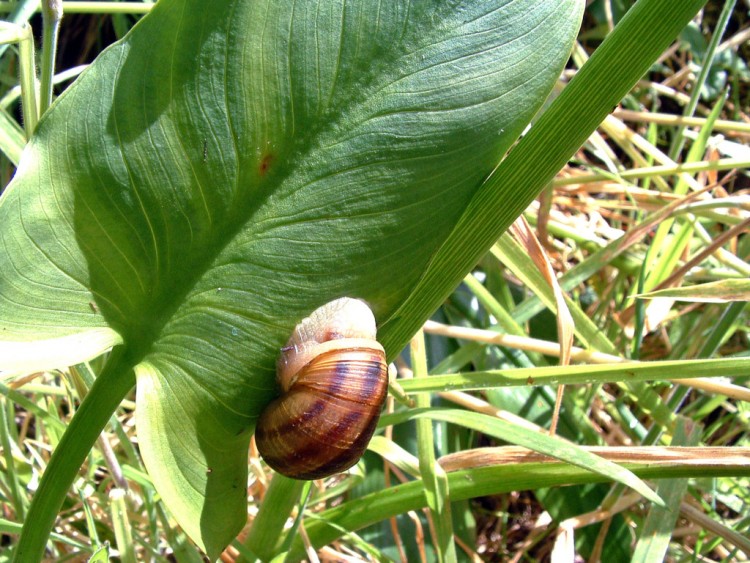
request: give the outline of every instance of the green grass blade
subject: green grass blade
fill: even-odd
[[[699,74],[692,87],[689,103],[687,104],[683,113],[683,117],[693,117],[701,96],[702,91],[709,74],[709,72],[714,61],[716,50],[721,41],[725,30],[735,6],[737,0],[726,0],[720,14],[703,61],[701,67]],[[670,156],[674,161],[681,152],[684,145],[684,137],[685,127],[680,125],[673,140],[670,150]]]
[[[578,484],[603,482],[601,476],[572,465],[528,463],[486,467],[448,472],[449,485],[453,501],[514,491],[558,486],[565,484]],[[313,546],[320,547],[342,536],[342,530],[355,530],[405,512],[425,507],[422,481],[413,481],[349,501],[321,513],[319,521],[310,523],[307,527],[308,535]],[[670,462],[668,466],[661,464],[635,463],[626,465],[641,478],[666,478],[720,476],[750,476],[750,467],[747,463],[722,465],[712,464],[701,465],[690,459],[687,463]],[[291,559],[298,559],[304,556],[301,539],[297,538],[290,553]]]
[[[473,275],[469,274],[464,278],[464,282],[471,292],[476,296],[479,301],[487,311],[497,319],[498,326],[502,328],[505,332],[519,336],[525,336],[525,332],[520,325],[495,298]]]
[[[650,362],[627,362],[603,365],[588,365],[556,366],[475,372],[447,375],[433,375],[426,379],[399,380],[406,393],[434,392],[444,390],[475,390],[524,385],[537,386],[541,385],[586,384],[613,382],[630,383],[701,377],[733,377],[750,375],[750,358],[730,359],[693,360]]]
[[[11,506],[17,519],[21,521],[25,520],[26,508],[26,499],[16,469],[16,462],[14,458],[14,454],[18,449],[14,442],[12,434],[10,421],[13,420],[13,408],[12,403],[3,399],[0,403],[0,446],[2,446],[4,460],[5,472],[4,479],[7,479],[6,486],[9,489],[10,497],[9,509]]]
[[[387,350],[400,350],[421,325],[444,300],[513,221],[587,139],[599,124],[627,93],[703,5],[705,0],[641,0],[635,4],[570,83],[495,171],[472,201],[459,224],[431,262],[430,267],[408,299],[380,333]]]
[[[717,352],[721,344],[734,334],[737,322],[743,312],[748,304],[744,302],[732,302],[723,312],[718,320],[713,326],[709,334],[707,335],[698,352],[697,357],[702,358],[709,358]]]
[[[299,503],[302,490],[306,483],[299,480],[290,479],[280,474],[276,474],[271,481],[257,515],[254,520],[244,544],[249,550],[263,560],[268,560],[275,555],[274,551],[283,533],[286,522],[294,507]]]
[[[82,551],[90,549],[89,545],[66,535],[53,532],[50,536],[50,539],[75,548]],[[3,518],[0,518],[0,533],[11,535],[16,535],[20,533],[22,529],[22,524],[9,521]]]
[[[665,507],[654,506],[650,509],[644,525],[640,529],[640,536],[631,560],[640,562],[657,563],[664,561],[667,550],[680,510],[680,505],[687,489],[688,479],[666,479],[660,481],[657,488],[657,492],[665,501]],[[693,446],[699,443],[701,429],[686,419],[680,416],[672,442],[672,446]]]
[[[21,153],[26,143],[25,135],[22,129],[15,120],[10,116],[6,110],[0,108],[0,151],[16,166],[20,160]]]
[[[136,563],[135,553],[131,531],[131,525],[129,521],[126,500],[126,491],[119,488],[115,488],[110,491],[109,496],[111,503],[110,508],[112,520],[116,543],[122,563]]]
[[[428,418],[418,418],[416,422],[417,426],[417,441],[420,471],[422,480],[425,486],[425,496],[435,524],[436,542],[435,548],[439,562],[456,561],[456,556],[447,476],[435,457],[435,447],[433,433],[433,421]],[[424,379],[428,377],[427,361],[424,334],[420,329],[412,340],[411,345],[411,363],[415,379]],[[429,409],[431,405],[431,397],[423,394],[416,398],[416,408]]]
[[[516,445],[522,446],[532,450],[581,467],[628,486],[658,505],[663,505],[663,501],[642,481],[629,471],[614,463],[599,457],[571,443],[556,436],[531,431],[490,416],[473,412],[449,409],[445,410],[430,409],[426,412],[412,412],[415,419],[425,418],[453,423]]]
[[[651,265],[643,264],[647,271],[647,277],[644,287],[645,291],[650,291],[670,275],[688,244],[694,232],[694,226],[689,217],[686,222],[683,217],[678,226],[673,232],[677,219],[671,218],[660,224],[653,238],[650,249],[654,251],[649,253],[654,255]],[[688,164],[702,159],[715,121],[719,116],[726,100],[726,95],[714,106],[706,123],[691,146],[686,159]],[[685,195],[688,191],[688,184],[681,174],[674,188],[674,193],[678,195]],[[667,245],[667,237],[668,233],[672,233],[672,238]]]

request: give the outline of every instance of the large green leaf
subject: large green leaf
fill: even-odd
[[[107,50],[53,106],[41,123],[0,203],[0,369],[9,374],[64,365],[92,357],[115,343],[125,350],[107,376],[121,378],[132,368],[137,376],[137,426],[142,455],[158,489],[188,534],[213,556],[230,541],[245,521],[247,444],[258,414],[276,392],[273,368],[277,354],[295,323],[318,305],[342,294],[360,297],[371,303],[380,324],[388,320],[405,300],[480,185],[541,104],[565,62],[584,6],[580,0],[396,1],[319,1],[161,0],[124,41]],[[89,394],[107,392],[104,382]]]

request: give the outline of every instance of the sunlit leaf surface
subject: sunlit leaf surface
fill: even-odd
[[[318,305],[342,294],[367,299],[381,323],[404,300],[482,181],[535,113],[565,63],[583,4],[577,0],[399,1],[317,1],[161,0],[124,41],[107,50],[51,108],[22,157],[17,175],[0,202],[0,370],[14,372],[28,366],[30,356],[12,343],[65,338],[91,331],[106,335],[97,347],[76,346],[38,360],[35,370],[85,360],[120,340],[137,375],[137,421],[140,448],[156,485],[180,524],[212,556],[227,544],[246,520],[247,443],[259,412],[276,392],[273,367],[277,353],[295,323]]]

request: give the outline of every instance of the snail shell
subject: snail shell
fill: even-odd
[[[298,479],[318,479],[346,470],[357,462],[364,452],[375,430],[387,393],[388,375],[384,349],[375,339],[376,327],[374,316],[368,306],[359,299],[341,298],[322,306],[298,324],[282,352],[277,365],[277,377],[283,394],[265,409],[258,420],[255,436],[258,449],[267,464],[281,474]]]

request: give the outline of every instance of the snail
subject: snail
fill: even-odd
[[[285,476],[297,479],[318,479],[344,471],[357,463],[374,433],[387,393],[388,373],[384,349],[376,340],[376,325],[372,311],[363,301],[349,298],[340,298],[321,306],[299,323],[281,352],[277,365],[277,377],[282,393],[280,397],[269,404],[259,418],[255,433],[258,451],[269,466]]]

